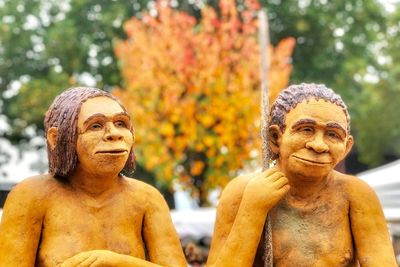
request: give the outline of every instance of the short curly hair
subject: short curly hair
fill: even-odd
[[[292,85],[287,88],[281,92],[275,101],[271,108],[269,125],[277,125],[284,133],[286,126],[285,121],[286,115],[300,103],[305,100],[307,101],[312,98],[318,100],[322,99],[326,101],[330,102],[342,108],[347,120],[347,131],[350,135],[350,117],[346,106],[341,97],[337,94],[331,89],[322,84],[306,83],[302,83],[298,85]],[[271,152],[272,159],[276,159],[278,155],[275,155]]]
[[[68,181],[68,177],[72,175],[76,168],[78,162],[78,158],[76,150],[78,131],[77,122],[81,107],[84,102],[91,98],[103,96],[108,97],[118,102],[122,109],[126,111],[125,107],[113,96],[109,93],[96,88],[88,87],[74,87],[66,90],[58,96],[55,99],[49,108],[44,119],[45,137],[47,137],[48,130],[52,127],[58,127],[58,134],[54,150],[47,146],[49,166],[49,173],[53,175],[53,177],[61,181]],[[132,147],[127,161],[122,171],[123,173],[128,174],[132,173],[135,168],[135,155]],[[130,130],[133,135],[133,126]]]

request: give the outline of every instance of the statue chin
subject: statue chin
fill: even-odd
[[[318,165],[314,164],[310,164],[303,162],[295,161],[297,162],[291,162],[290,164],[290,168],[288,168],[289,172],[293,174],[298,178],[303,177],[304,181],[312,181],[316,179],[318,180],[322,177],[327,177],[332,170],[332,166],[330,164]]]
[[[97,171],[99,173],[105,173],[109,174],[118,175],[123,169],[125,165],[125,161],[123,162],[109,162],[100,166],[98,166]]]
[[[118,175],[123,169],[125,165],[128,158],[128,156],[126,155],[117,157],[113,155],[100,155],[102,156],[97,156],[91,159],[93,161],[91,162],[80,162],[80,167],[84,169],[89,171],[91,173],[96,173],[100,175]]]

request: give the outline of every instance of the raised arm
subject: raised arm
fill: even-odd
[[[242,266],[240,267],[252,266],[263,228],[268,211],[286,194],[289,188],[288,181],[283,175],[275,169],[270,169],[262,173],[256,174],[242,178],[238,178],[231,182],[224,191],[217,209],[217,221],[215,227],[214,234],[207,266]]]
[[[14,267],[31,267],[35,265],[36,255],[40,238],[42,223],[45,209],[44,194],[43,196],[44,187],[38,184],[42,182],[36,179],[29,179],[17,185],[9,194],[4,207],[2,217],[0,228],[0,266]]]
[[[356,248],[358,260],[361,266],[391,266],[396,267],[397,265],[395,259],[393,248],[391,243],[386,221],[379,201],[374,191],[364,182],[358,179],[352,177],[349,190],[350,206],[350,214],[351,228]]]
[[[231,230],[233,224],[237,215],[238,210],[240,205],[245,188],[250,179],[250,176],[241,176],[234,179],[226,186],[221,195],[217,208],[216,219],[214,227],[214,231],[210,248],[207,262],[207,266],[214,264],[220,252],[226,241]]]

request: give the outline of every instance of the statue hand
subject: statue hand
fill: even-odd
[[[119,260],[122,255],[108,250],[93,250],[79,253],[73,256],[62,263],[61,267],[75,267],[77,266],[84,267],[88,266],[93,267],[111,267],[115,266],[115,267],[119,266],[118,264]]]
[[[282,172],[280,172],[275,168],[271,168],[261,173],[257,173],[252,175],[246,187],[244,192],[242,201],[250,202],[253,208],[259,208],[267,211],[275,205],[288,191],[290,187],[287,179]]]

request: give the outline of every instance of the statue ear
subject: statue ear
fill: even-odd
[[[57,144],[58,132],[58,128],[56,127],[51,127],[47,132],[47,141],[49,146],[51,150],[54,150]]]
[[[279,155],[279,148],[281,140],[282,133],[278,125],[271,125],[268,130],[269,144],[269,146],[273,154]]]
[[[352,136],[353,135],[349,135],[347,140],[346,143],[346,148],[343,158],[344,158],[348,155],[352,148],[354,144],[354,140]]]

